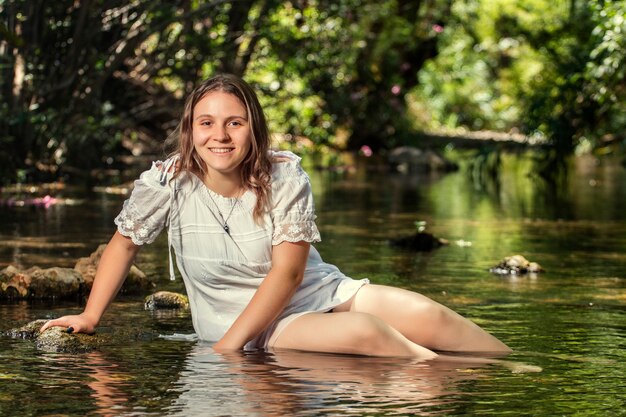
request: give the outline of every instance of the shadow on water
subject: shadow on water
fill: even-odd
[[[465,315],[507,343],[515,352],[505,359],[515,364],[526,363],[544,368],[540,373],[515,373],[501,363],[475,363],[475,358],[457,358],[419,363],[408,359],[374,358],[294,352],[250,352],[234,355],[216,355],[203,343],[163,336],[193,333],[188,312],[151,313],[143,310],[142,297],[121,297],[111,306],[98,331],[110,341],[96,353],[73,355],[38,352],[31,341],[0,338],[0,415],[416,415],[623,415],[626,374],[626,299],[624,266],[626,262],[626,173],[619,164],[587,158],[575,159],[562,187],[550,188],[532,178],[532,161],[522,156],[502,155],[498,187],[476,187],[466,170],[437,178],[361,171],[347,175],[310,171],[323,241],[316,246],[324,258],[355,278],[369,278],[375,283],[390,284],[421,292]],[[0,207],[0,265],[72,266],[78,257],[88,255],[115,230],[112,221],[122,204],[123,196],[95,195],[78,205],[57,205],[46,209]],[[3,302],[0,306],[0,331],[37,318],[55,317],[81,309],[84,300],[57,302]],[[141,252],[137,262],[161,289],[183,291],[181,280],[170,282],[167,277],[167,239],[165,235]],[[426,221],[427,230],[450,241],[449,245],[427,253],[415,253],[389,247],[388,239],[414,232],[416,220]],[[495,276],[488,272],[489,267],[515,252],[541,264],[547,271],[536,276]]]

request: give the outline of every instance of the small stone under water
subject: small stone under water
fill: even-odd
[[[426,232],[417,232],[412,235],[390,240],[390,245],[396,247],[418,251],[430,251],[449,243],[446,239],[438,238],[431,234]]]
[[[534,274],[545,271],[538,263],[529,261],[521,255],[514,255],[512,256],[506,257],[496,265],[490,268],[489,271],[498,275],[513,275]]]

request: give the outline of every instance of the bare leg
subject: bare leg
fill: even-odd
[[[344,311],[368,313],[380,318],[390,326],[397,330],[410,340],[419,345],[436,350],[466,352],[483,352],[500,353],[511,352],[510,348],[469,320],[464,318],[450,309],[420,294],[399,288],[377,285],[366,285],[349,301],[337,307],[334,311]]]
[[[375,356],[401,356],[416,357],[422,359],[430,359],[436,357],[435,353],[409,340],[398,331],[380,319],[370,314],[355,312],[342,312],[340,313],[309,313],[297,318],[287,325],[274,342],[272,348],[280,348],[332,353],[357,354]]]

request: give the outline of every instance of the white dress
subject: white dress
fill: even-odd
[[[238,199],[224,197],[212,191],[194,174],[184,173],[171,182],[172,175],[167,168],[174,161],[156,162],[136,180],[132,194],[115,220],[119,233],[130,238],[137,245],[152,243],[164,228],[168,227],[169,243],[176,253],[177,266],[183,278],[190,303],[194,329],[201,340],[214,342],[220,339],[247,305],[271,267],[272,246],[284,241],[295,242],[301,241],[318,242],[320,237],[315,221],[314,205],[308,176],[300,166],[300,158],[291,152],[272,152],[272,157],[284,160],[273,164],[271,180],[271,203],[261,225],[254,222],[252,214],[257,196],[249,190]],[[290,321],[303,314],[328,311],[351,298],[368,280],[354,280],[345,276],[333,265],[324,263],[316,249],[311,246],[302,283],[282,313],[257,337],[246,345],[247,349],[266,348],[274,342],[280,332]],[[225,232],[216,204],[227,219],[231,234]]]

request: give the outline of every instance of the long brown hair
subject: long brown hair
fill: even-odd
[[[245,189],[251,190],[256,194],[257,200],[253,214],[255,221],[259,222],[266,210],[269,203],[270,195],[271,162],[268,153],[270,142],[270,136],[263,110],[253,89],[243,79],[231,74],[219,74],[204,81],[189,94],[184,106],[184,111],[178,126],[172,135],[176,142],[174,154],[180,155],[179,165],[176,174],[186,171],[192,172],[201,178],[205,177],[207,171],[204,163],[195,150],[192,137],[193,111],[197,103],[210,92],[220,91],[236,96],[245,107],[250,125],[251,137],[251,146],[247,156],[242,160],[240,172],[242,184]]]

